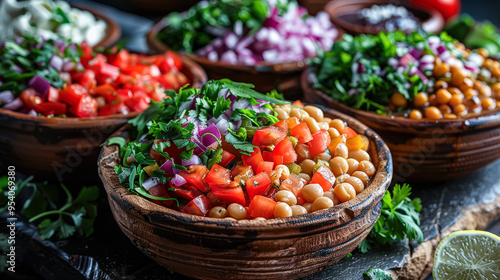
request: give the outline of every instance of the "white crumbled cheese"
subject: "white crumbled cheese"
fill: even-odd
[[[387,31],[404,30],[415,30],[418,26],[418,22],[414,18],[414,17],[405,7],[390,4],[386,5],[374,5],[369,8],[362,9],[358,14],[363,18],[370,24],[375,25],[386,22],[384,27]],[[389,21],[390,19],[394,19],[394,21]]]
[[[64,1],[40,0],[19,1],[17,0],[2,0],[0,3],[0,41],[10,38],[12,39],[23,34],[24,32],[35,33],[47,39],[54,39],[59,38],[70,39],[77,44],[86,41],[92,46],[100,42],[106,34],[107,27],[105,22],[97,19],[89,12],[70,7],[68,3]],[[61,11],[65,14],[70,23],[54,23],[53,19],[59,17]]]

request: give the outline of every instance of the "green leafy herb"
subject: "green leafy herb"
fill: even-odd
[[[392,279],[391,275],[387,273],[383,270],[379,268],[372,268],[363,274],[363,279],[366,280],[392,280]]]
[[[381,215],[375,224],[372,230],[366,239],[362,241],[358,248],[362,253],[369,251],[374,244],[389,244],[397,240],[402,240],[406,238],[412,240],[417,239],[418,243],[423,241],[423,234],[420,228],[420,212],[422,208],[420,198],[410,199],[411,189],[408,184],[401,185],[395,184],[393,191],[393,196],[388,190],[385,194],[382,200],[382,206]]]

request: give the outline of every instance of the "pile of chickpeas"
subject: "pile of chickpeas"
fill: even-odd
[[[487,50],[483,49],[472,51],[465,48],[463,44],[457,42],[456,47],[466,59],[470,56],[474,56],[474,60],[482,62],[482,65],[478,74],[474,74],[470,71],[464,68],[448,64],[435,55],[434,68],[428,83],[428,88],[427,92],[421,92],[416,95],[411,104],[401,93],[396,93],[392,95],[389,101],[389,109],[394,112],[402,109],[406,109],[404,116],[413,119],[421,119],[426,118],[434,120],[445,119],[455,119],[459,117],[464,117],[470,114],[477,114],[483,111],[490,111],[500,106],[500,62],[489,58]]]
[[[344,130],[345,124],[343,120],[325,117],[323,113],[319,108],[312,106],[305,106],[303,109],[288,105],[279,105],[275,107],[279,121],[295,117],[301,122],[305,122],[312,134],[321,129],[327,130],[332,139],[330,147],[324,152],[311,157],[308,144],[297,144],[293,142],[298,158],[296,162],[301,170],[299,174],[293,174],[287,165],[278,165],[269,175],[271,180],[279,189],[273,198],[277,202],[274,212],[274,218],[297,216],[329,208],[355,198],[357,194],[363,191],[376,171],[368,152],[369,142],[365,136],[359,135],[363,141],[363,146],[357,150],[349,150],[346,144],[346,138],[338,132]],[[207,216],[218,218],[226,218],[240,220],[250,219],[247,214],[247,209],[240,204],[232,203],[225,208],[221,206],[213,207]],[[330,191],[324,191],[321,185],[309,183],[317,169],[318,163],[325,165],[332,171],[334,183]],[[303,186],[299,195],[295,195],[287,186],[291,184],[299,184]],[[257,218],[258,221],[264,218]]]

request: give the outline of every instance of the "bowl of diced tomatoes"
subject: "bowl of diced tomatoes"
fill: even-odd
[[[141,251],[157,262],[180,274],[201,279],[294,279],[314,273],[338,261],[354,250],[370,231],[380,214],[380,202],[392,179],[391,155],[386,145],[376,133],[353,118],[324,107],[304,106],[301,102],[273,104],[272,100],[256,94],[245,84],[221,80],[209,82],[199,90],[174,95],[175,102],[166,100],[162,106],[164,113],[149,117],[155,122],[147,129],[137,127],[140,132],[133,141],[134,129],[129,125],[114,133],[102,150],[98,163],[98,172],[107,193],[112,212],[120,228]],[[204,105],[213,102],[221,107],[213,108]]]
[[[172,52],[151,56],[130,53],[126,50],[115,48],[106,50],[102,48],[93,49],[85,43],[79,45],[66,41],[54,41],[26,35],[23,39],[5,42],[0,51],[1,58],[10,67],[0,81],[0,154],[0,161],[26,173],[49,177],[56,177],[61,180],[72,176],[78,167],[79,172],[84,169],[93,170],[98,153],[98,146],[112,133],[121,126],[147,108],[152,101],[158,102],[166,97],[165,90],[177,90],[184,85],[199,86],[206,81],[206,74],[197,64],[187,59],[180,58]]]

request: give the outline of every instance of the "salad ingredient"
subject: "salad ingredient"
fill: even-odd
[[[369,251],[374,244],[389,244],[397,240],[402,240],[406,238],[410,240],[417,239],[419,243],[423,241],[423,234],[420,228],[420,212],[422,208],[420,198],[410,199],[409,197],[411,194],[411,187],[407,184],[402,185],[396,184],[393,189],[392,196],[389,190],[387,190],[382,200],[382,210],[381,215],[375,224],[372,230],[366,239],[362,241],[358,247],[362,253]]]
[[[398,30],[407,31],[411,31],[416,30],[420,22],[413,14],[413,13],[403,6],[397,6],[390,4],[385,5],[374,5],[368,8],[365,8],[359,11],[354,15],[345,15],[344,18],[349,19],[365,26],[371,26],[377,28],[377,30],[394,31]]]
[[[169,25],[159,32],[158,39],[174,50],[181,50],[202,56],[214,61],[219,61],[231,64],[242,64],[253,65],[262,61],[276,63],[301,60],[317,55],[317,47],[326,50],[330,48],[338,33],[330,21],[328,16],[325,12],[321,12],[316,16],[309,16],[304,8],[299,6],[293,1],[280,1],[276,4],[271,4],[267,1],[212,1],[200,3],[190,9],[187,13],[181,14],[173,13],[167,17]]]
[[[90,12],[71,7],[67,2],[63,1],[41,0],[20,1],[14,0],[3,0],[0,6],[0,29],[0,42],[8,38],[13,39],[17,37],[22,37],[25,33],[36,34],[46,39],[51,39],[56,40],[60,38],[69,39],[76,43],[81,43],[85,41],[91,46],[98,44],[103,39],[106,34],[107,27],[105,22],[96,18]]]
[[[337,41],[331,50],[310,61],[311,68],[314,74],[313,87],[320,89],[339,101],[357,109],[373,111],[379,114],[407,117],[415,119],[427,118],[434,120],[445,118],[455,118],[465,116],[469,113],[474,114],[495,109],[500,97],[496,91],[500,77],[500,63],[489,58],[487,51],[481,49],[472,51],[465,48],[462,44],[455,41],[444,32],[440,36],[420,34],[416,32],[406,35],[402,32],[389,32],[376,35],[361,35],[357,37],[345,36],[343,41]]]
[[[366,280],[392,280],[392,276],[383,270],[379,268],[372,268],[363,274],[363,279]]]
[[[413,5],[439,11],[444,18],[446,22],[447,21],[460,13],[461,4],[461,0],[412,0],[408,3],[413,4]]]
[[[150,56],[131,54],[127,51],[119,48],[95,53],[87,43],[77,44],[66,41],[49,39],[45,40],[35,36],[27,35],[22,39],[18,38],[16,42],[7,40],[0,49],[0,76],[2,80],[0,91],[4,97],[0,102],[0,108],[27,113],[34,116],[61,117],[71,116],[78,117],[90,117],[143,111],[148,107],[151,100],[160,101],[165,95],[163,91],[167,89],[177,89],[189,82],[186,76],[181,72],[182,64],[176,54],[169,52],[163,55]]]
[[[142,114],[130,121],[138,129],[137,140],[121,146],[122,165],[116,166],[115,170],[121,183],[132,192],[142,195],[148,191],[150,195],[145,197],[156,203],[190,214],[213,217],[230,217],[237,220],[246,219],[287,217],[329,208],[337,202],[353,199],[356,195],[356,190],[360,193],[374,174],[374,168],[369,159],[352,170],[364,174],[365,181],[355,180],[356,188],[346,181],[348,168],[336,171],[330,166],[328,150],[333,142],[327,130],[322,128],[311,135],[312,124],[305,121],[311,118],[305,109],[254,91],[252,85],[223,80],[211,80],[200,89],[189,89],[181,88],[179,92],[167,91],[168,98],[151,106]],[[342,122],[342,134],[334,137],[338,146],[344,146],[345,152],[340,159],[350,158],[346,145],[347,141],[361,141],[364,145],[350,145],[353,153],[365,150],[364,139],[341,121],[335,118],[335,124]],[[300,145],[299,140],[291,135],[291,128],[299,127],[312,137]],[[308,110],[322,123],[330,127],[322,112],[318,113],[319,108],[308,106]],[[334,190],[340,185],[352,189],[348,197],[337,198]],[[283,115],[279,119],[277,109],[287,112],[295,110],[300,118]],[[300,148],[313,151],[302,155],[300,161],[297,152]],[[118,140],[114,139],[108,144],[123,143],[125,139]],[[153,186],[164,190],[152,193]]]
[[[498,260],[500,259],[500,237],[488,232],[470,230],[468,231],[458,231],[451,234],[442,240],[438,246],[435,255],[434,265],[432,273],[435,280],[440,280],[445,279],[449,280],[456,279],[492,279],[497,278],[500,273],[500,265]]]

